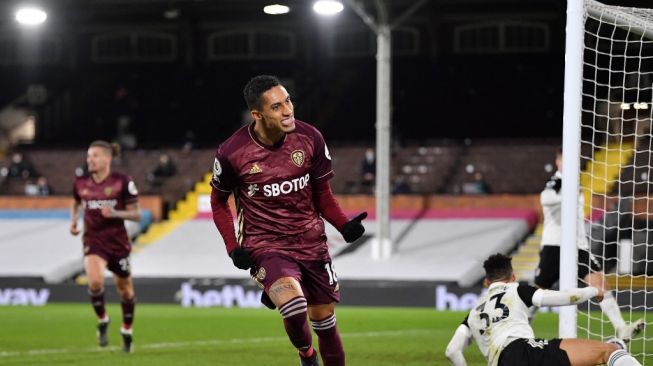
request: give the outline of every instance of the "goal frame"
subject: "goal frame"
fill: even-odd
[[[594,0],[567,0],[567,13],[565,57],[563,124],[563,155],[561,224],[562,232],[560,254],[560,276],[559,285],[561,289],[573,288],[577,286],[577,224],[580,171],[580,139],[582,108],[583,64],[585,24],[587,14],[598,17],[620,28],[626,28],[631,32],[653,40],[653,30],[637,17],[615,8],[604,11],[606,6]],[[564,338],[575,338],[577,334],[577,307],[573,306],[560,308],[559,325],[559,337]]]

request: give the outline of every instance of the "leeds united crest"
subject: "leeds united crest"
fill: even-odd
[[[299,167],[301,167],[304,163],[304,152],[301,150],[294,150],[291,154],[291,159],[294,164]]]
[[[215,158],[214,161],[213,167],[213,171],[212,180],[216,182],[219,182],[219,176],[220,176],[222,172],[222,168],[218,158]]]

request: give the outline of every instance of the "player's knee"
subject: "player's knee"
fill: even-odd
[[[302,313],[306,314],[308,309],[307,304],[306,298],[302,296],[298,296],[293,298],[284,304],[279,307],[279,312],[283,318],[288,318]]]
[[[586,281],[589,285],[605,291],[610,290],[610,286],[609,285],[605,280],[602,273],[598,272],[591,272],[593,273],[589,273],[586,277]]]
[[[123,302],[132,302],[135,297],[134,291],[132,290],[126,290],[124,291],[120,291],[119,294],[120,297]]]
[[[121,299],[126,300],[130,300],[134,298],[134,292],[132,288],[128,286],[123,286],[125,287],[121,287],[117,288],[117,291]]]
[[[599,359],[596,360],[596,364],[607,364],[610,357],[614,352],[622,349],[616,344],[610,343],[606,343],[602,348],[600,353],[599,355]]]
[[[103,292],[103,281],[99,280],[89,280],[88,282],[88,286],[89,292],[94,293],[98,293]]]
[[[310,320],[320,319],[324,319],[331,316],[335,313],[335,303],[330,303],[332,304],[314,305],[310,306],[308,310]]]

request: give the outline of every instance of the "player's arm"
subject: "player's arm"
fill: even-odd
[[[70,233],[75,236],[79,234],[80,230],[77,228],[77,224],[79,219],[80,207],[80,203],[79,201],[75,199],[72,204],[71,209],[71,218]]]
[[[237,242],[233,225],[233,216],[232,216],[228,201],[230,194],[229,192],[224,192],[212,186],[210,201],[211,204],[213,220],[226,245],[227,253],[230,253],[239,246]]]
[[[246,249],[240,246],[236,238],[233,222],[233,217],[228,202],[229,197],[232,191],[236,190],[238,178],[228,159],[224,153],[223,146],[220,146],[216,152],[213,167],[213,176],[210,184],[212,188],[211,195],[211,202],[213,221],[224,241],[228,255],[232,260],[234,265],[240,269],[246,270],[254,266],[255,263]]]
[[[112,207],[103,207],[101,210],[101,214],[106,218],[127,220],[139,222],[141,218],[141,211],[138,202],[138,191],[134,182],[131,177],[125,176],[122,179],[122,193],[120,198],[118,198],[124,202],[125,209],[122,210],[118,210]]]
[[[114,218],[118,219],[134,221],[139,222],[141,218],[141,212],[139,204],[135,202],[126,205],[124,210],[117,210],[113,208],[109,207],[102,207],[102,215],[107,218]]]
[[[334,175],[331,162],[331,157],[325,142],[321,134],[315,128],[313,136],[315,149],[312,159],[312,164],[310,173],[312,178],[314,204],[318,212],[323,218],[334,226],[343,236],[346,242],[353,242],[362,236],[365,230],[361,221],[367,217],[367,212],[361,213],[351,220],[347,219],[334,196],[329,183],[329,179]]]
[[[540,201],[543,206],[555,205],[561,203],[562,198],[561,193],[561,179],[556,177],[548,181],[545,188],[541,193],[540,197]]]
[[[464,351],[471,342],[472,338],[471,331],[468,326],[466,317],[464,321],[459,325],[446,348],[445,353],[446,358],[447,358],[452,366],[466,366],[467,364],[463,354]]]
[[[560,291],[540,289],[527,285],[520,285],[517,290],[520,297],[528,307],[534,305],[538,307],[545,306],[562,306],[579,304],[599,295],[599,289],[592,287],[564,289]]]
[[[361,213],[351,220],[348,219],[340,207],[332,191],[328,180],[324,180],[314,182],[314,192],[313,197],[316,208],[320,215],[337,229],[343,236],[346,242],[353,242],[362,236],[365,230],[361,221],[367,217],[367,212]]]
[[[247,251],[238,244],[233,225],[233,218],[229,205],[228,200],[230,193],[221,190],[213,185],[211,195],[211,202],[213,221],[217,228],[225,243],[226,249],[229,256],[237,268],[245,270],[251,268],[255,263]]]
[[[73,196],[73,202],[71,208],[71,224],[69,230],[71,234],[75,236],[79,234],[80,230],[76,227],[79,219],[80,214],[81,198],[78,192],[76,187],[76,183],[74,183],[72,188]]]

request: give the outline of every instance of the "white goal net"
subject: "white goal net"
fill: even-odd
[[[653,365],[653,289],[653,159],[653,152],[651,124],[653,108],[653,9],[616,7],[586,0],[584,7],[584,35],[581,126],[580,133],[580,190],[585,202],[583,209],[588,227],[587,231],[591,252],[603,267],[606,280],[620,308],[623,319],[628,323],[644,317],[646,324],[645,329],[629,343],[630,352],[644,365]],[[577,316],[577,337],[607,340],[615,334],[611,321],[594,301],[590,306],[579,306]]]

